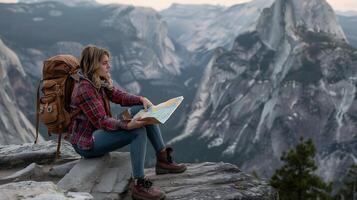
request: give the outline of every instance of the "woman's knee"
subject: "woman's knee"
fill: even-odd
[[[137,128],[130,131],[130,134],[132,134],[136,137],[147,137],[146,131],[145,127],[140,127],[142,128]]]

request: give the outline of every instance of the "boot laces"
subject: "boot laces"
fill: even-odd
[[[167,157],[167,161],[170,163],[174,163],[173,162],[172,156],[168,153]]]
[[[171,147],[167,147],[169,148],[166,148],[167,156],[167,160],[169,163],[173,163],[173,159],[171,155],[171,154],[173,150]]]
[[[137,184],[145,188],[146,189],[152,188],[150,187],[153,185],[152,181],[147,178],[142,178],[137,180]]]

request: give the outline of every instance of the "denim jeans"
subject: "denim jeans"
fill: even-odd
[[[88,150],[84,150],[80,149],[75,145],[73,146],[76,152],[85,158],[89,158],[101,156],[109,152],[114,151],[129,144],[130,144],[130,152],[133,174],[134,178],[144,177],[144,165],[145,161],[146,149],[147,137],[148,137],[156,152],[158,152],[165,148],[160,129],[158,125],[147,125],[147,126],[140,128],[129,130],[107,131],[102,129],[99,129],[93,132],[94,141],[92,148]],[[133,106],[129,108],[129,113],[133,116],[144,107],[142,106]]]

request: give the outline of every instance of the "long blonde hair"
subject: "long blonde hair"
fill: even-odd
[[[110,54],[108,50],[103,48],[99,48],[99,47],[92,45],[87,45],[83,50],[81,54],[80,63],[80,67],[83,73],[88,79],[92,81],[96,88],[98,89],[103,86],[107,87],[109,89],[113,88],[112,87],[112,80],[109,72],[107,77],[101,77],[105,80],[102,80],[98,73],[101,64],[101,60],[104,55],[106,55],[110,58]]]

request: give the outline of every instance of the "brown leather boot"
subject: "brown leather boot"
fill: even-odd
[[[132,194],[132,199],[137,200],[161,200],[165,199],[165,193],[159,190],[158,188],[152,187],[152,183],[149,179],[145,178],[139,178],[141,179],[133,180],[130,185],[130,186]]]
[[[175,161],[174,163],[171,155],[173,151],[174,150],[170,147],[166,147],[166,148],[158,153],[157,154],[157,160],[155,170],[157,175],[158,174],[177,173],[181,173],[185,171],[187,169],[185,165],[183,164],[176,164]]]

